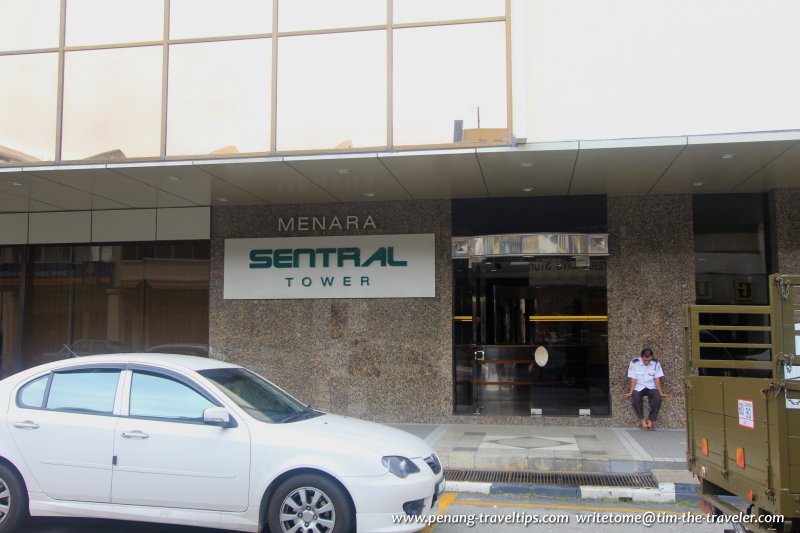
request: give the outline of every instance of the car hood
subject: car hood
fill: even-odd
[[[299,430],[307,431],[319,436],[323,435],[329,438],[363,448],[383,456],[388,455],[398,455],[410,458],[426,458],[433,453],[432,447],[423,440],[407,432],[384,425],[359,419],[330,414],[320,416],[303,421],[288,424],[295,427]]]

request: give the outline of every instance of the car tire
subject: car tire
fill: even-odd
[[[314,474],[301,474],[289,478],[281,483],[274,492],[269,503],[267,516],[270,533],[285,533],[291,531],[302,533],[350,533],[355,530],[355,521],[348,497],[343,489],[338,484],[323,476]]]
[[[21,531],[23,525],[29,516],[28,501],[28,495],[24,483],[17,472],[5,465],[0,464],[0,533],[9,533],[15,531]]]

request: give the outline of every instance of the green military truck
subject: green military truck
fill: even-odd
[[[706,511],[727,515],[736,531],[800,531],[800,354],[800,276],[774,275],[769,279],[770,305],[760,306],[723,305],[693,305],[687,307],[685,317],[686,360],[687,466],[700,480],[701,505]]]

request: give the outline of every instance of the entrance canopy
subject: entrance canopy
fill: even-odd
[[[389,201],[424,199],[479,198],[590,195],[706,194],[762,192],[780,188],[793,188],[799,186],[796,169],[800,167],[800,130],[679,137],[529,143],[502,147],[281,156],[222,159],[171,160],[94,164],[0,167],[0,212],[72,211],[106,209],[239,205]]]

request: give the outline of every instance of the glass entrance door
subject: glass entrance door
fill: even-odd
[[[606,258],[595,258],[582,262],[570,257],[526,258],[502,257],[489,260],[454,259],[455,298],[454,303],[454,356],[455,412],[501,415],[532,415],[555,416],[588,415],[610,415],[608,370],[606,282]]]

